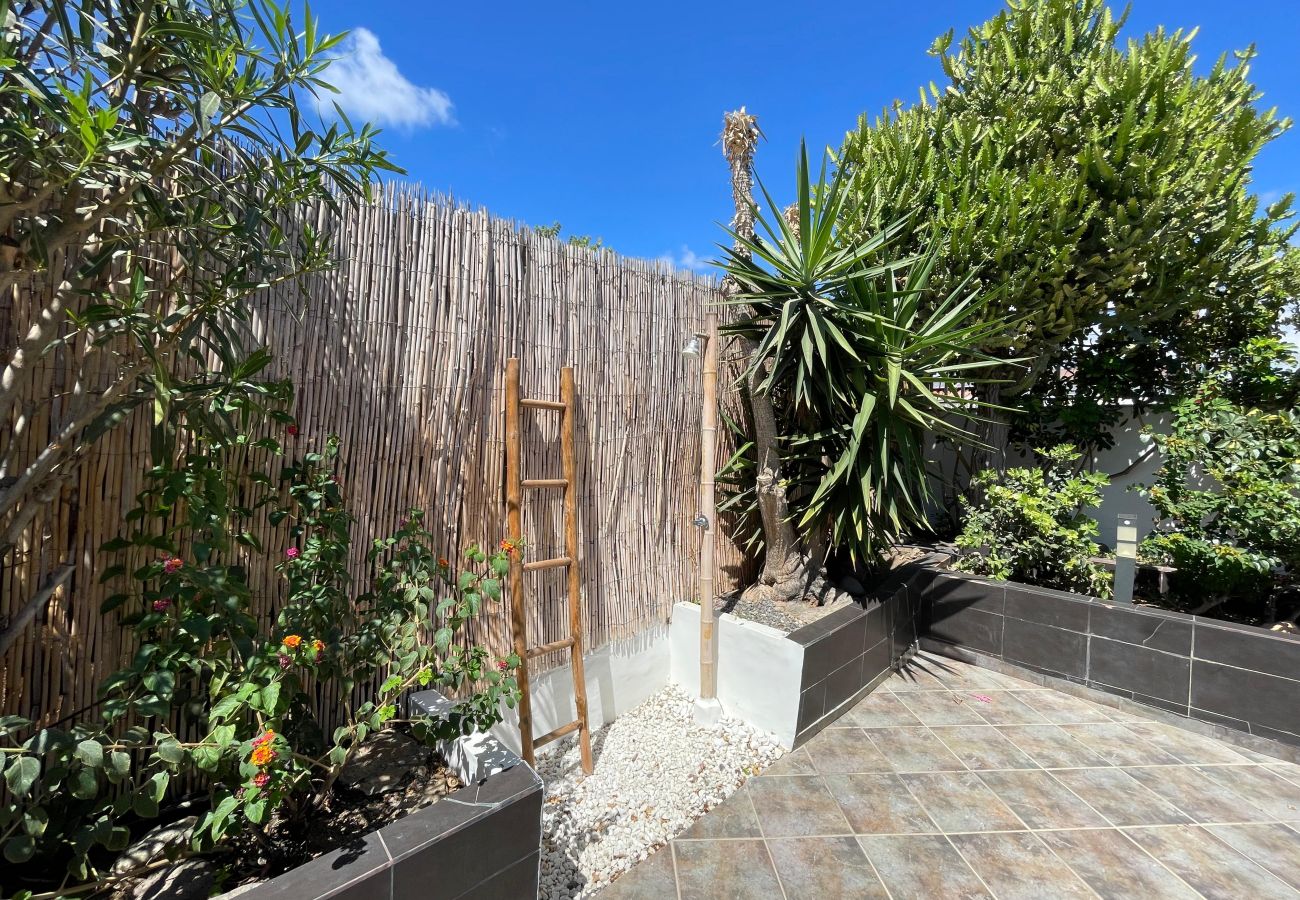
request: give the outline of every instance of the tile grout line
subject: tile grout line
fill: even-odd
[[[979,872],[970,862],[960,848],[948,833],[944,833],[943,836],[948,845],[954,850],[962,861],[989,893],[993,900],[997,900],[997,894]]]
[[[783,881],[772,854],[763,825],[761,817],[757,814],[757,810],[751,791],[745,790],[746,798],[749,803],[759,834],[759,838],[778,884],[778,888],[781,892],[782,900],[788,900]],[[815,760],[812,753],[808,751],[807,757],[815,772],[817,771]],[[838,810],[838,802],[836,804]]]
[[[1236,821],[1193,823],[1175,822],[1119,826],[1113,825],[1071,826],[1060,827],[974,830],[957,830],[946,832],[936,826],[936,830],[924,832],[852,832],[815,834],[765,838],[746,837],[676,838],[672,843],[732,843],[753,842],[759,840],[786,840],[797,841],[827,838],[926,837],[980,835],[1065,833],[1103,831],[1117,831],[1137,829],[1155,830],[1160,829],[1213,828],[1275,826],[1300,830],[1300,823],[1286,820],[1263,820],[1246,822]]]
[[[1196,889],[1193,885],[1183,879],[1166,864],[1140,844],[1122,829],[1115,830],[1126,840],[1155,862],[1159,866],[1171,875],[1180,883],[1184,884],[1195,896],[1205,898],[1204,894]]]
[[[675,839],[669,841],[668,847],[673,870],[673,876],[676,900],[682,900],[681,895],[681,891],[680,880],[675,852],[676,843]]]
[[[1227,849],[1245,859],[1251,864],[1282,884],[1291,887],[1290,883],[1262,863],[1250,857],[1244,852],[1233,846],[1211,830],[1209,826],[1198,826],[1202,832],[1209,836],[1210,840]],[[1297,890],[1293,886],[1291,890]]]

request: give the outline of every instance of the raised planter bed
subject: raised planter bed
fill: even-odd
[[[1096,598],[1008,582],[997,582],[933,568],[920,568],[909,582],[920,603],[924,626],[921,646],[939,652],[961,649],[1129,699],[1137,703],[1300,747],[1300,640],[1268,630],[1180,613],[1112,603]]]
[[[432,897],[448,900],[487,900],[491,898],[531,898],[537,895],[541,830],[542,782],[532,769],[491,735],[477,734],[446,743],[438,749],[466,786],[360,839],[275,878],[238,893],[240,900],[422,900]],[[438,714],[451,703],[432,689],[410,697],[411,711]]]
[[[788,634],[762,624],[724,614],[718,618],[718,697],[725,711],[775,735],[786,750],[799,746],[835,719],[887,677],[915,645],[919,635],[919,600],[898,580],[862,605],[849,605]],[[699,606],[680,602],[675,605],[670,633],[673,682],[693,693],[698,693]]]

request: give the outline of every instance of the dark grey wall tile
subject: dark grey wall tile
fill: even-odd
[[[863,685],[863,655],[859,654],[856,658],[830,674],[825,681],[825,713],[830,713],[856,693]]]
[[[1048,626],[1013,618],[1006,618],[1003,638],[1002,657],[1008,661],[1026,665],[1042,670],[1080,679],[1086,678],[1086,634]]]
[[[1196,708],[1290,733],[1300,733],[1300,682],[1196,659],[1192,663],[1191,706]]]
[[[256,900],[318,900],[335,897],[356,900],[363,897],[380,899],[389,897],[389,856],[376,833],[370,833],[253,889],[247,896]],[[363,887],[370,893],[357,893]]]
[[[1249,723],[1241,719],[1206,710],[1198,709],[1193,705],[1189,710],[1190,717],[1210,723],[1222,726],[1238,731],[1249,732],[1250,728]]]
[[[906,587],[917,596],[923,596],[927,594],[930,586],[940,575],[940,571],[933,568],[921,567],[914,570],[906,579]]]
[[[823,641],[817,641],[804,647],[801,687],[805,687],[824,680],[831,669],[830,655]]]
[[[1261,725],[1253,725],[1251,731],[1255,735],[1295,746],[1300,746],[1300,733],[1289,731],[1282,731]]]
[[[1300,681],[1300,641],[1275,636],[1262,629],[1247,629],[1214,625],[1198,619],[1195,624],[1194,656],[1199,660],[1206,660],[1253,670]]]
[[[461,896],[455,900],[518,900],[518,898],[532,898],[537,896],[540,852],[534,852]],[[394,900],[426,900],[433,895],[426,886],[424,893],[409,897],[395,897]]]
[[[1145,648],[1141,646],[1094,636],[1091,640],[1089,659],[1088,680],[1134,692],[1138,692],[1174,703],[1187,704],[1190,663],[1188,658]]]
[[[358,881],[353,882],[328,895],[320,900],[386,900],[392,896],[392,874],[391,869],[386,867]]]
[[[1093,603],[1091,607],[1089,630],[1092,634],[1153,649],[1190,656],[1192,637],[1192,624],[1191,617],[1177,615],[1141,612],[1127,606],[1104,603]]]
[[[1007,617],[1083,633],[1088,630],[1089,607],[1093,604],[1089,600],[1059,592],[1008,583],[1005,588],[1004,610]]]
[[[820,640],[827,635],[845,625],[864,618],[865,612],[862,607],[854,603],[842,607],[790,633],[787,637],[795,642],[806,646],[811,643]]]
[[[1004,619],[1001,615],[991,614],[972,609],[962,609],[954,606],[946,609],[935,609],[928,630],[928,636],[997,655],[1003,654],[1003,627]]]
[[[889,625],[886,604],[879,602],[871,602],[865,610],[865,646],[871,646],[887,637],[889,633]],[[905,593],[905,587],[899,590]]]
[[[1165,710],[1184,717],[1188,716],[1188,704],[1185,697],[1181,701],[1173,700],[1166,700],[1135,691],[1132,696],[1133,701],[1144,706]]]
[[[425,897],[434,885],[446,897],[457,897],[509,867],[540,843],[541,790],[495,808],[476,818],[457,831],[444,837],[434,845],[402,854],[391,842],[386,828],[383,834],[394,856],[393,889],[395,897]],[[405,821],[408,817],[392,824],[389,829]]]
[[[860,656],[866,648],[866,615],[861,613],[851,621],[841,626],[816,646],[823,646],[827,648],[831,671],[838,669]]]
[[[889,640],[879,640],[863,654],[862,685],[870,683],[890,671],[894,662]]]
[[[930,583],[924,595],[934,613],[936,619],[941,617],[940,610],[955,608],[959,610],[968,608],[999,615],[1004,611],[1005,584],[966,576],[950,575],[941,575]]]
[[[801,731],[821,718],[825,710],[824,700],[825,696],[825,681],[820,681],[803,689],[801,693],[799,711],[797,721],[796,732]]]

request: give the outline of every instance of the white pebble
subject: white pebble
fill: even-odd
[[[592,735],[595,764],[592,776],[582,774],[576,737],[566,738],[536,762],[544,784],[542,878],[538,896],[544,900],[564,900],[591,896],[731,795],[752,774],[769,766],[784,753],[774,738],[737,719],[724,716],[718,730],[703,728],[694,723],[692,698],[672,685]]]

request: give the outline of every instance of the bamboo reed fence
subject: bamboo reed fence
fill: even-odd
[[[472,541],[491,547],[505,534],[503,381],[506,358],[521,358],[523,390],[531,397],[557,399],[560,367],[572,364],[576,373],[578,482],[586,647],[593,648],[667,619],[672,602],[694,595],[701,531],[696,527],[701,381],[698,361],[679,353],[685,338],[703,329],[706,306],[717,299],[716,282],[666,265],[569,245],[409,186],[386,186],[372,203],[346,208],[332,223],[342,261],[336,270],[267,292],[257,301],[252,331],[274,351],[276,373],[295,382],[299,437],[285,439],[299,453],[333,433],[341,436],[345,493],[356,516],[352,576],[364,584],[369,541],[394,529],[410,507],[422,508],[449,559]],[[117,534],[149,464],[146,410],[106,437],[28,533],[23,549],[0,570],[0,620],[8,621],[60,559],[75,559],[75,573],[0,662],[0,709],[50,723],[82,714],[94,706],[96,687],[131,651],[114,614],[100,615],[100,603],[113,588],[99,585],[97,575],[107,564],[97,547]],[[43,358],[28,397],[26,441],[40,448],[63,426],[67,355],[86,352],[75,346]],[[540,644],[562,633],[566,623],[564,573],[557,570],[529,573],[529,633]],[[563,553],[560,495],[540,491],[524,508],[526,553],[537,558]],[[531,477],[558,477],[561,465],[558,417],[530,417],[522,439]],[[271,622],[283,587],[270,567],[284,541],[283,532],[264,524],[256,531],[270,557],[252,568],[257,616]],[[8,348],[38,303],[19,289],[0,299],[0,337]],[[502,654],[510,647],[507,603],[499,605],[471,634]],[[722,590],[734,582],[746,564],[744,555],[721,534],[716,549]],[[558,653],[536,661],[538,671],[563,661]],[[11,440],[13,422],[3,422],[0,440]],[[324,224],[325,207],[303,213]]]

